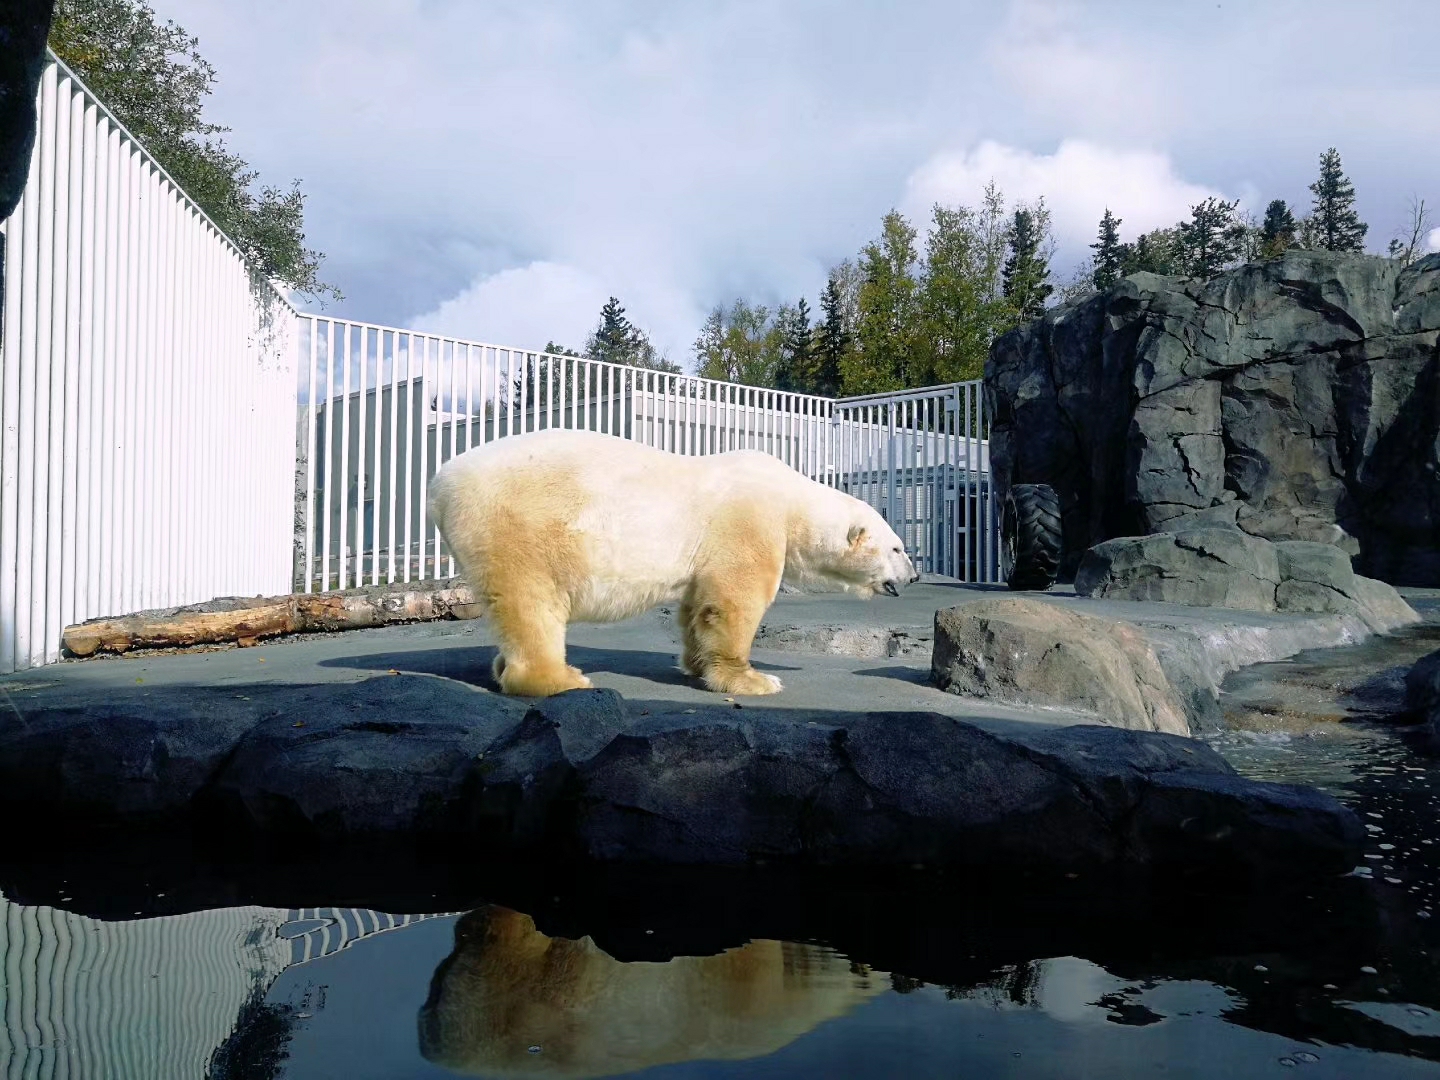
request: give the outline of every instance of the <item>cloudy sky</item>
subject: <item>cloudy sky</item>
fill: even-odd
[[[1320,152],[1338,146],[1377,252],[1404,223],[1412,194],[1440,207],[1440,9],[1435,0],[1133,0],[878,0],[705,0],[496,0],[150,0],[160,14],[182,23],[220,73],[209,117],[232,128],[229,143],[272,183],[304,180],[309,241],[327,255],[322,274],[347,294],[332,310],[351,317],[530,347],[582,342],[611,293],[674,359],[685,363],[706,310],[738,296],[769,304],[806,295],[814,307],[828,266],[857,252],[892,206],[923,222],[934,202],[972,204],[992,177],[1013,200],[1045,196],[1053,211],[1062,277],[1084,256],[1105,205],[1123,218],[1122,236],[1174,222],[1206,194],[1237,198],[1255,212],[1276,196],[1307,209]]]

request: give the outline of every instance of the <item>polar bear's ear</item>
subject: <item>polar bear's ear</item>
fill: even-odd
[[[848,533],[847,540],[848,544],[852,547],[857,545],[867,537],[867,530],[863,525],[857,524],[851,526]]]

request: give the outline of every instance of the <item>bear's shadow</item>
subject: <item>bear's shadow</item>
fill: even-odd
[[[497,649],[493,646],[474,646],[462,650],[452,649],[408,650],[322,660],[320,666],[375,671],[393,670],[439,676],[496,692],[500,690],[491,672]],[[649,650],[602,649],[571,645],[567,650],[568,661],[588,674],[601,673],[625,675],[653,683],[699,689],[699,683],[678,669],[678,653]],[[799,669],[756,661],[756,669],[781,672]]]

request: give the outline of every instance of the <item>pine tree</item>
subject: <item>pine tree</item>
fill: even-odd
[[[1355,193],[1353,185],[1344,174],[1338,151],[1332,146],[1321,157],[1319,178],[1309,187],[1315,197],[1312,215],[1319,246],[1328,251],[1363,251],[1368,225],[1360,221],[1358,214],[1354,209]]]
[[[1118,228],[1122,222],[1107,207],[1100,222],[1097,242],[1089,246],[1095,250],[1092,280],[1096,289],[1107,289],[1116,283],[1123,272],[1125,249],[1119,238]]]
[[[1176,230],[1180,265],[1184,272],[1201,279],[1210,279],[1240,258],[1245,237],[1245,226],[1234,216],[1239,202],[1228,202],[1211,197],[1192,207],[1192,218],[1188,221],[1179,223]]]
[[[778,390],[797,393],[815,393],[816,375],[813,362],[814,336],[810,322],[810,313],[806,299],[802,297],[794,307],[782,306],[776,318],[781,340],[781,353],[776,366],[775,385]]]
[[[852,338],[846,326],[845,303],[840,284],[840,272],[831,271],[821,298],[822,318],[814,333],[815,374],[812,392],[834,398],[839,395],[842,381],[842,365],[852,346]]]
[[[606,362],[678,374],[682,369],[658,353],[646,334],[631,322],[616,297],[611,296],[602,308],[599,325],[587,341],[586,352],[591,359]]]
[[[1008,243],[1009,255],[1002,269],[1003,295],[1011,304],[1020,321],[1026,321],[1043,316],[1046,300],[1054,288],[1048,283],[1049,257],[1041,250],[1048,224],[1048,214],[1042,202],[1035,209],[1017,208],[1014,212]]]
[[[1274,258],[1297,244],[1297,221],[1284,199],[1275,199],[1268,203],[1261,228],[1259,242],[1259,255],[1263,258]]]

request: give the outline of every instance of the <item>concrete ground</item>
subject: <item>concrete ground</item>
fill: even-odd
[[[934,611],[980,597],[1008,593],[1004,586],[975,586],[938,578],[914,585],[898,598],[880,597],[866,601],[843,595],[781,595],[765,617],[753,656],[756,667],[780,676],[787,689],[774,698],[738,698],[738,704],[800,710],[925,710],[1004,728],[1018,722],[1051,725],[1097,722],[1094,716],[1066,710],[1017,707],[940,692],[928,683]],[[277,639],[254,648],[227,647],[72,661],[0,678],[0,691],[19,712],[42,706],[48,691],[102,698],[113,689],[133,686],[232,688],[237,695],[253,685],[346,683],[393,671],[426,674],[494,690],[489,671],[495,645],[485,620],[437,622]],[[1353,642],[1354,627],[1333,616],[1285,615],[1079,598],[1066,586],[1044,594],[1026,594],[1054,604],[1136,622],[1162,637],[1178,635],[1197,640],[1222,669],[1288,656],[1300,650]],[[722,701],[677,670],[679,643],[668,610],[660,609],[620,624],[571,626],[568,657],[600,687],[612,688],[643,710],[651,701],[659,708],[714,705]],[[1414,591],[1416,602],[1434,603],[1440,590]]]

